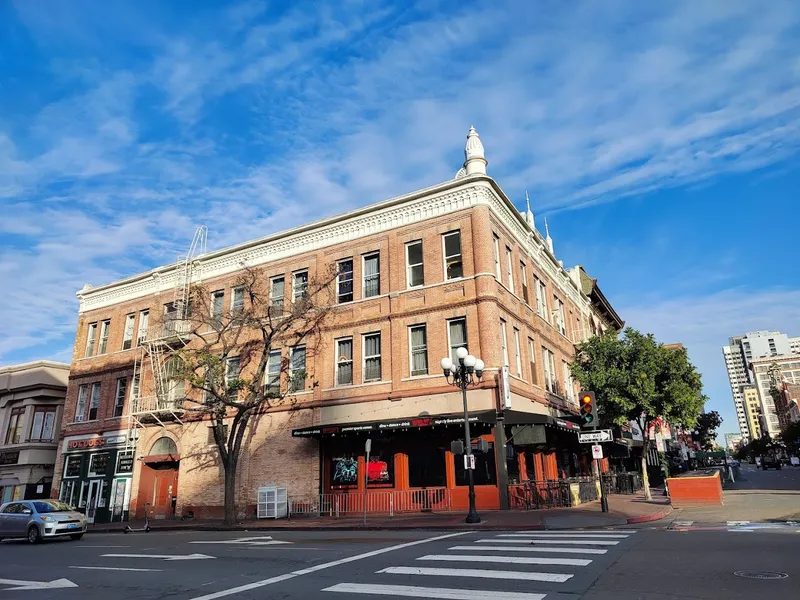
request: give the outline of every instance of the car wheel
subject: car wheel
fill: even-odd
[[[28,529],[27,538],[28,542],[32,544],[38,544],[41,540],[41,534],[37,526],[33,525]]]
[[[82,533],[78,533],[80,534],[71,534],[70,537],[72,540],[77,541],[81,540],[82,539],[84,534]]]

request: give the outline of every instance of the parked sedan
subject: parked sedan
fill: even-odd
[[[0,539],[25,537],[31,543],[39,543],[42,539],[68,536],[74,540],[80,540],[85,532],[87,525],[84,515],[75,511],[68,505],[60,501],[43,499],[37,500],[16,501],[3,504],[0,508]]]

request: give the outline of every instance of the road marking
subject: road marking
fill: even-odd
[[[114,567],[92,566],[70,566],[69,568],[75,569],[92,570],[124,571],[145,572],[161,572],[161,569],[134,568]]]
[[[15,587],[6,588],[1,591],[30,590],[48,589],[69,588],[74,588],[79,586],[65,578],[48,581],[33,581],[4,579],[0,579],[0,585],[11,585]]]
[[[415,560],[432,561],[467,562],[478,562],[518,564],[556,565],[575,566],[587,566],[593,561],[589,559],[557,558],[534,557],[502,556],[492,555],[488,556],[472,555],[425,555]]]
[[[567,548],[553,547],[531,546],[520,547],[516,546],[482,546],[478,547],[470,546],[455,546],[447,549],[450,550],[468,550],[473,551],[477,549],[481,551],[527,552],[542,552],[555,553],[578,554],[585,554],[602,555],[607,553],[608,551],[604,549],[584,548]],[[507,542],[507,540],[479,540],[479,542]]]
[[[71,546],[74,548],[126,548],[131,547],[126,545],[92,545],[79,544]]]
[[[271,536],[259,536],[255,537],[239,538],[231,540],[226,540],[190,541],[189,544],[233,544],[244,545],[261,546],[274,545],[291,544],[294,542],[274,540]]]
[[[518,580],[562,583],[572,578],[574,574],[529,572],[498,570],[443,568],[411,567],[389,567],[378,571],[375,573],[383,573],[405,575],[419,575],[465,577],[511,580]]]
[[[197,553],[187,555],[160,555],[138,554],[103,554],[102,557],[125,558],[137,558],[160,559],[168,561],[181,561],[190,560],[213,559],[217,557]]]
[[[568,530],[547,530],[545,531],[521,531],[507,532],[512,535],[546,535],[572,537],[572,536],[591,537],[628,537],[636,531],[622,531],[618,530],[610,531],[590,531]]]
[[[511,534],[504,534],[497,537],[513,537],[517,543],[528,543],[535,544],[539,543],[577,545],[606,545],[611,546],[619,544],[619,541],[605,540],[575,540],[559,538],[524,539]]]
[[[727,524],[728,527],[740,526],[745,525],[749,525],[751,521],[728,521]]]
[[[672,525],[677,526],[688,527],[694,524],[694,521],[674,521]]]
[[[472,532],[466,531],[427,538],[380,549],[338,560],[320,564],[315,566],[233,588],[202,596],[196,597],[190,600],[213,600],[246,591],[262,587],[325,569],[368,558],[393,551],[441,540],[466,535]]]
[[[517,533],[503,534],[498,537],[510,537],[533,538],[575,538],[598,539],[602,539],[606,538],[613,539],[626,539],[630,536],[626,534],[596,534],[590,535],[573,533],[565,534],[547,532],[549,533]]]
[[[353,594],[361,594],[382,595],[449,600],[461,600],[475,596],[479,592],[473,589],[432,588],[428,587],[410,586],[369,584],[340,583],[322,590],[329,592],[341,592]],[[516,592],[491,591],[487,593],[494,600],[543,600],[547,594]]]

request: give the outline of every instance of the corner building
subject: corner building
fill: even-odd
[[[574,359],[575,344],[622,323],[593,280],[578,266],[566,271],[554,254],[552,239],[537,232],[530,208],[521,213],[486,171],[484,148],[474,128],[468,133],[465,164],[450,181],[300,227],[197,257],[194,277],[212,291],[220,310],[231,310],[232,287],[243,261],[269,278],[273,297],[291,303],[295,287],[336,265],[338,307],[322,334],[321,352],[305,355],[303,348],[271,348],[301,363],[318,384],[294,391],[286,404],[266,411],[253,422],[242,457],[238,479],[238,511],[253,517],[259,486],[284,486],[295,503],[316,502],[321,494],[335,494],[343,504],[363,492],[365,474],[372,494],[394,492],[414,509],[434,508],[445,500],[457,509],[467,507],[467,489],[462,457],[451,454],[451,441],[463,439],[462,392],[446,382],[438,363],[462,345],[487,364],[482,382],[467,391],[474,448],[481,437],[488,442],[488,452],[478,452],[475,475],[478,508],[507,508],[513,504],[514,486],[524,482],[590,474],[589,447],[577,444],[577,389],[566,366]],[[133,377],[137,346],[151,336],[151,317],[168,311],[181,276],[180,265],[169,265],[121,281],[81,290],[79,321],[54,491],[78,506],[95,506],[95,519],[111,520],[143,515],[144,503],[152,505],[157,519],[186,514],[213,517],[222,515],[223,479],[208,421],[181,419],[182,382],[170,388],[172,418],[132,419],[132,396],[147,383]],[[372,439],[371,460],[365,464],[365,439]]]

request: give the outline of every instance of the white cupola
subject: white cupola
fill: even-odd
[[[475,174],[487,174],[487,161],[485,157],[485,150],[478,134],[474,127],[470,127],[467,137],[465,152],[465,158],[464,169],[467,176]]]

